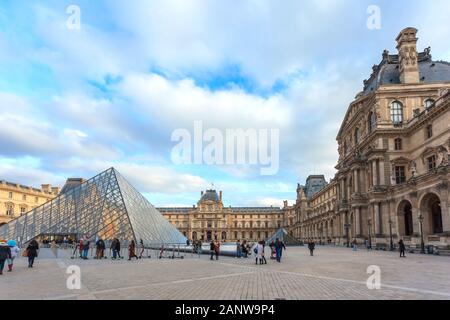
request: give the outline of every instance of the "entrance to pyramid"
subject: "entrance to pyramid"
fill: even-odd
[[[0,239],[13,239],[23,245],[34,239],[39,240],[65,240],[78,241],[82,236],[94,241],[100,239],[111,241],[116,238],[125,242],[133,240],[137,243],[142,243],[148,247],[158,247],[162,245],[185,245],[187,239],[140,193],[114,168],[111,168],[88,180],[63,188],[61,193],[54,199],[44,204],[0,227]]]

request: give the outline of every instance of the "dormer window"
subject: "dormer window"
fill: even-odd
[[[393,103],[392,101],[390,113],[391,115],[391,120],[394,125],[402,124],[403,122],[403,105],[398,101],[394,101]]]

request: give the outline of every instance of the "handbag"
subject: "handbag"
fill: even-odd
[[[28,249],[27,249],[23,251],[22,256],[23,257],[28,257]]]
[[[253,250],[256,255],[258,251],[257,248],[253,248],[255,249]]]

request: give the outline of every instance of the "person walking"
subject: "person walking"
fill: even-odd
[[[355,237],[352,242],[352,247],[353,251],[357,251],[357,241]]]
[[[197,250],[198,258],[200,258],[202,253],[202,242],[203,241],[199,240],[197,242]]]
[[[138,257],[135,252],[136,245],[135,247],[135,242],[136,241],[132,240],[129,245],[128,247],[128,251],[129,257],[128,261],[131,261],[132,258],[136,258],[137,261],[138,259]]]
[[[263,246],[261,242],[258,242],[258,243],[255,248],[255,256],[256,254],[255,261],[255,265],[256,263],[257,265],[259,260],[259,264],[264,264],[263,263],[263,258],[262,260],[264,250]]]
[[[5,263],[8,259],[11,259],[11,250],[6,241],[0,241],[0,276],[1,274],[2,276]]]
[[[399,244],[400,258],[402,257],[406,257],[405,254],[406,247],[405,246],[403,239],[400,239],[398,243]]]
[[[216,241],[214,248],[215,256],[217,261],[219,259],[220,249],[220,242],[218,241]]]
[[[12,272],[14,261],[15,258],[19,255],[20,251],[19,247],[17,245],[16,241],[12,240],[9,240],[7,243],[10,249],[11,253],[11,257],[8,259],[7,260],[8,268],[8,272]]]
[[[265,265],[266,263],[267,265],[267,261],[265,257],[265,240],[263,240],[261,241],[262,249],[261,258]]]
[[[33,268],[34,263],[35,259],[38,255],[39,245],[37,241],[33,239],[30,242],[26,249],[26,254],[28,258],[28,268]]]
[[[277,237],[275,243],[276,261],[280,263],[281,263],[282,252],[283,248],[285,250],[286,248],[283,242],[278,238]]]
[[[237,240],[236,243],[236,258],[241,258],[242,254],[242,248],[240,240]]]
[[[103,259],[104,257],[104,251],[106,247],[105,242],[100,238],[99,238],[96,243],[96,259]]]
[[[119,259],[122,259],[122,256],[120,254],[121,248],[121,244],[119,239],[117,238],[116,237],[115,248],[116,252]]]
[[[144,243],[142,239],[140,239],[140,244],[141,250],[139,254],[139,259],[142,259],[143,255],[145,251],[145,247]]]
[[[78,248],[79,250],[79,256],[82,260],[83,258],[83,252],[84,240],[82,237],[79,242]]]
[[[310,252],[310,256],[313,256],[314,254],[315,246],[315,242],[312,240],[311,239],[308,243],[308,248]]]
[[[86,260],[88,259],[88,255],[90,247],[90,242],[87,236],[85,236],[83,242],[83,250],[82,259]]]
[[[211,240],[210,245],[210,252],[211,250],[210,254],[211,252],[210,256],[210,260],[215,260],[213,259],[215,252],[215,244],[213,240]]]

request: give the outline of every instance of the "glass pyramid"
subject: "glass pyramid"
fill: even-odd
[[[113,167],[105,171],[60,195],[50,201],[1,227],[0,228],[0,239],[13,239],[22,244],[42,235],[76,235],[78,239],[83,236],[87,236],[92,239],[98,237],[104,240],[110,240],[117,238],[122,241],[128,241],[135,240],[137,244],[142,239],[145,245],[149,247],[164,244],[186,244],[186,238],[156,210],[150,202],[132,186]]]
[[[283,241],[286,246],[292,246],[301,245],[302,243],[289,234],[288,233],[284,228],[280,228],[270,237],[266,240],[266,244],[270,244],[272,241],[275,242],[277,238],[282,241]]]

